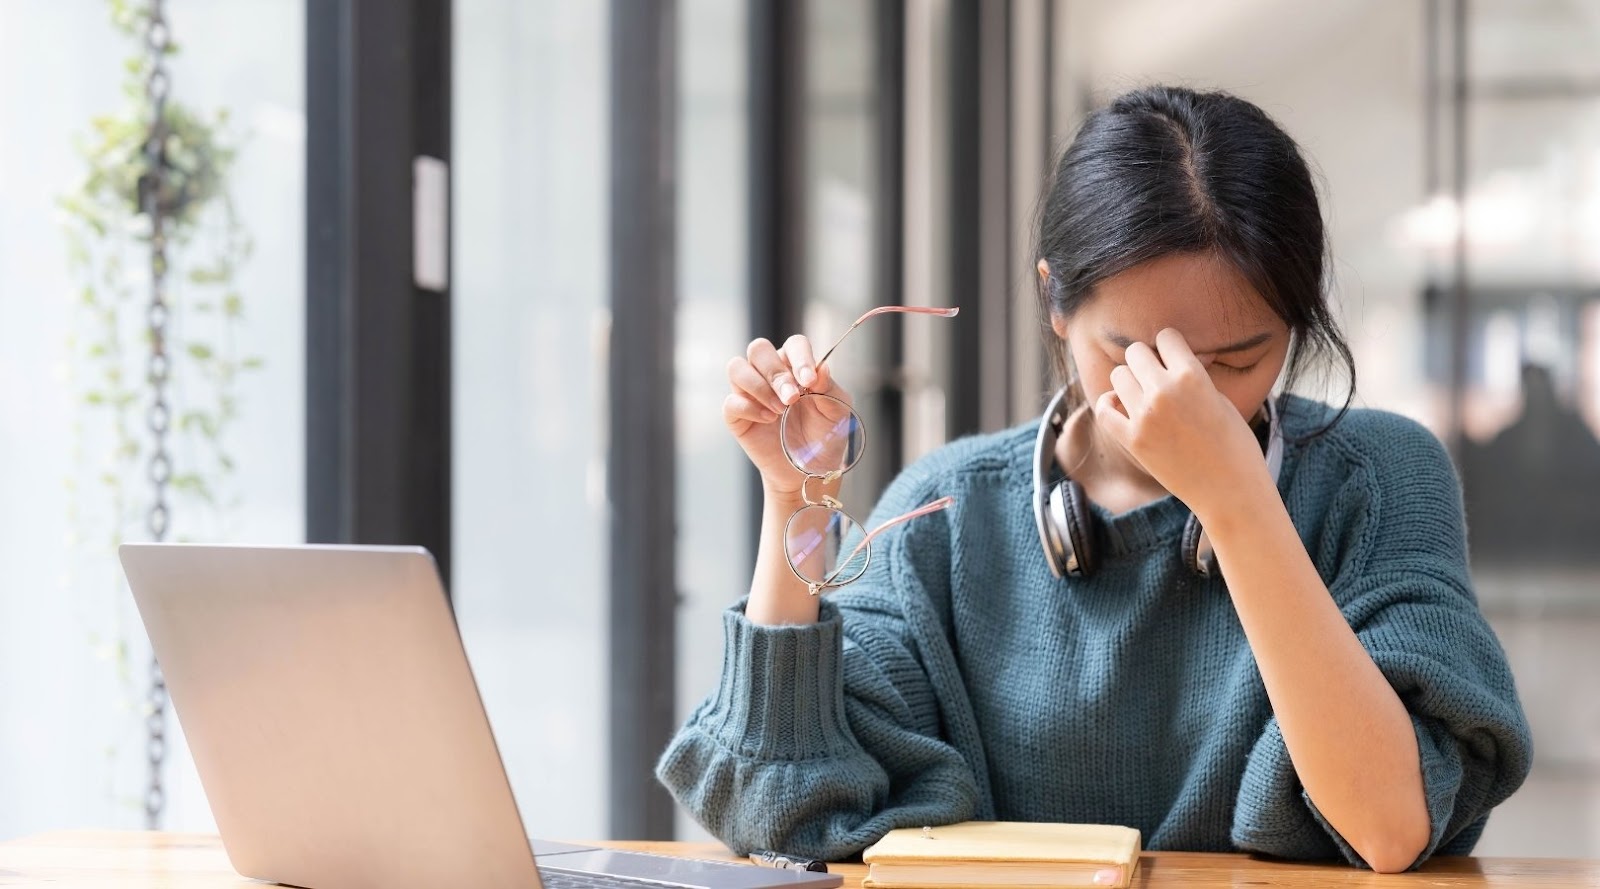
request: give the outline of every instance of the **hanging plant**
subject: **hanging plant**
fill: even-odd
[[[111,23],[131,43],[122,81],[123,103],[115,112],[93,118],[78,147],[85,173],[75,188],[59,197],[68,261],[76,286],[66,368],[78,401],[73,424],[75,475],[66,482],[73,543],[65,585],[88,593],[82,602],[96,652],[112,665],[122,689],[121,707],[147,729],[152,784],[141,800],[152,823],[160,816],[165,690],[157,674],[148,695],[138,694],[129,641],[136,625],[114,552],[125,539],[181,539],[225,534],[228,514],[239,503],[226,436],[237,419],[239,377],[262,366],[260,358],[240,355],[236,340],[247,314],[237,278],[253,247],[226,188],[238,149],[225,109],[204,115],[172,99],[166,64],[179,50],[168,38],[160,0],[108,0]],[[116,763],[120,737],[107,743],[108,777],[115,795]]]

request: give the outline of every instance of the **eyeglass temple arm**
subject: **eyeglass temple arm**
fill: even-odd
[[[881,306],[870,310],[858,318],[823,354],[815,365],[819,371],[831,355],[856,328],[871,318],[881,314],[898,313],[931,315],[948,318],[957,316],[960,307]]]
[[[954,496],[946,496],[898,517],[886,521],[865,535],[853,550],[838,562],[839,567],[824,581],[824,585],[831,583],[842,569],[851,563],[862,550],[869,546],[871,541],[886,530],[903,523],[947,508],[954,503]]]

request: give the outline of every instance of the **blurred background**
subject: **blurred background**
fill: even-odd
[[[0,838],[67,826],[214,828],[176,722],[152,693],[149,649],[113,556],[119,540],[334,541],[425,544],[437,555],[530,833],[563,838],[702,836],[649,778],[655,754],[719,675],[722,609],[743,594],[753,555],[755,478],[719,420],[726,361],[754,337],[802,332],[830,341],[867,307],[896,303],[962,306],[959,322],[881,318],[852,338],[835,365],[866,419],[871,444],[845,495],[860,516],[903,463],[956,436],[1029,420],[1049,393],[1033,299],[1028,227],[1046,170],[1084,114],[1124,90],[1156,81],[1230,90],[1259,103],[1297,138],[1318,170],[1333,242],[1337,294],[1360,373],[1357,403],[1415,416],[1449,444],[1464,478],[1479,598],[1509,654],[1537,741],[1533,776],[1491,820],[1480,855],[1600,856],[1600,64],[1600,5],[1589,0],[1216,0],[163,0],[0,0],[0,492]],[[151,218],[137,207],[156,107],[171,133],[162,184],[165,260],[152,260]],[[149,351],[166,343],[168,417],[150,416]],[[153,262],[162,263],[167,313],[150,314]],[[152,11],[164,18],[173,46],[147,40]]]

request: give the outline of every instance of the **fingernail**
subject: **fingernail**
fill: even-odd
[[[802,367],[797,371],[797,376],[802,385],[809,386],[813,385],[816,381],[817,377],[816,373],[810,366]]]
[[[779,394],[782,401],[786,404],[790,403],[800,392],[792,383],[785,382],[780,388]]]

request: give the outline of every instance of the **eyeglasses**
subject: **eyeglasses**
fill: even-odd
[[[800,490],[805,504],[790,517],[785,528],[785,553],[793,574],[807,584],[812,597],[860,579],[870,563],[872,540],[891,527],[946,508],[955,501],[952,497],[941,498],[888,521],[863,535],[849,552],[841,552],[843,545],[860,531],[860,525],[844,511],[840,502],[825,491],[815,500],[810,489],[813,481],[825,486],[836,481],[857,464],[865,448],[865,425],[857,413],[844,401],[833,396],[806,391],[783,411],[780,420],[780,439],[785,456],[805,477]],[[818,371],[848,335],[870,318],[889,313],[918,314],[949,318],[957,316],[959,308],[888,306],[873,309],[859,317],[817,361]]]

